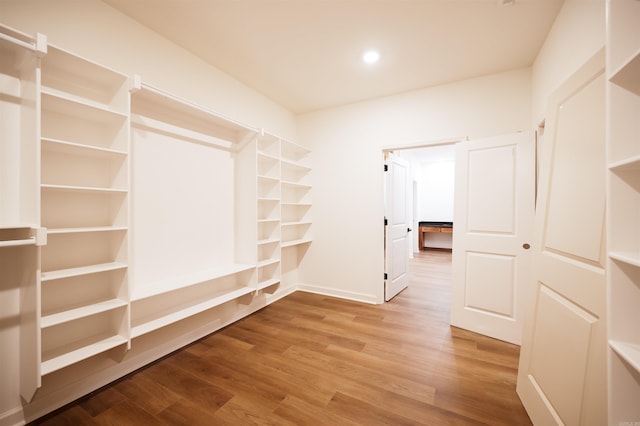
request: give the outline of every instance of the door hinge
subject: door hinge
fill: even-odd
[[[385,216],[384,221],[384,226],[387,226],[388,224],[388,220]]]
[[[384,280],[387,280],[388,278],[388,274],[386,273],[384,273]]]
[[[384,171],[387,172],[388,170],[388,166],[386,163],[384,166]]]

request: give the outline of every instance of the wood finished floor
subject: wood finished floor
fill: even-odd
[[[297,292],[127,377],[35,422],[44,425],[249,425],[532,425],[515,392],[519,347],[448,326],[451,273],[451,252],[434,250],[421,253],[410,262],[410,286],[390,302],[382,305],[369,305],[301,292]]]

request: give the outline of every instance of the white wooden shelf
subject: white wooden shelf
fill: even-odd
[[[42,151],[57,152],[65,154],[99,158],[111,159],[124,158],[129,154],[124,151],[88,145],[51,138],[42,138]]]
[[[608,256],[612,259],[640,268],[640,252],[619,252],[611,251]]]
[[[258,218],[257,223],[261,224],[262,223],[276,223],[280,221],[280,219],[278,218],[270,218],[266,219],[259,219]]]
[[[305,189],[310,189],[311,187],[311,185],[298,182],[286,181],[281,181],[282,185],[287,186],[294,188]]]
[[[268,260],[259,261],[257,265],[258,268],[263,268],[268,267],[274,265],[276,265],[280,263],[280,259],[266,259]]]
[[[281,226],[285,227],[302,226],[309,226],[313,223],[309,221],[299,221],[295,222],[291,221],[293,222],[283,222],[282,221]]]
[[[73,268],[43,272],[41,276],[41,281],[44,282],[73,277],[105,272],[127,268],[128,264],[117,262],[108,262],[110,263],[105,263]]]
[[[161,328],[228,302],[253,292],[255,289],[247,286],[230,291],[209,299],[196,303],[186,303],[179,307],[174,307],[170,311],[163,313],[155,313],[147,319],[142,319],[137,322],[141,323],[131,328],[132,339]]]
[[[308,173],[312,170],[309,166],[302,165],[296,162],[285,159],[281,159],[281,163],[283,167],[286,167],[301,173]]]
[[[44,353],[42,357],[41,370],[41,375],[46,375],[88,358],[109,350],[121,345],[128,343],[128,339],[120,335],[102,334],[81,341],[75,342],[63,348],[59,348],[49,353]]]
[[[128,302],[117,298],[100,301],[59,312],[48,314],[43,314],[41,320],[41,328],[45,328],[76,320],[93,315],[104,312],[127,306]]]
[[[108,232],[114,232],[127,231],[128,229],[127,227],[119,226],[99,226],[95,227],[88,227],[66,228],[50,228],[46,231],[49,235],[64,234],[85,233]]]
[[[259,182],[263,182],[276,183],[280,182],[280,179],[276,177],[262,175],[258,175],[257,178]]]
[[[312,238],[304,238],[306,239],[300,239],[287,241],[283,241],[281,244],[282,249],[283,248],[292,247],[305,244],[308,244],[312,242]]]
[[[153,283],[153,286],[133,290],[132,301],[136,301],[163,294],[172,291],[177,290],[209,281],[248,271],[255,269],[255,265],[239,264],[230,264],[228,265],[222,265],[217,267],[187,275],[182,276],[171,279]]]
[[[614,172],[636,171],[640,171],[640,154],[627,159],[620,161],[614,163],[609,166],[609,169]]]
[[[217,139],[237,144],[244,142],[257,135],[258,130],[192,102],[141,82],[137,75],[134,79],[134,87],[132,91],[132,110],[136,112],[136,122],[140,123],[141,115],[149,119],[160,119],[167,124]]]
[[[640,344],[636,344],[625,342],[610,340],[609,345],[620,357],[626,361],[626,363],[636,371],[636,373],[640,374]]]
[[[46,111],[52,111],[63,114],[70,115],[85,120],[102,123],[111,124],[120,124],[124,122],[128,119],[128,115],[122,112],[110,109],[100,104],[69,96],[64,94],[43,89],[42,94],[42,108]]]
[[[607,32],[607,158],[608,162],[607,197],[607,243],[609,260],[607,271],[607,329],[609,344],[608,357],[608,424],[613,425],[640,421],[640,325],[638,321],[640,310],[640,217],[637,212],[640,207],[640,28],[640,2],[635,0],[612,0],[606,2]]]
[[[272,286],[280,283],[280,279],[278,278],[272,278],[258,283],[257,287],[258,291]]]
[[[258,240],[257,243],[259,245],[263,245],[276,244],[280,242],[280,239],[278,238],[272,238],[268,239]]]
[[[638,75],[640,75],[640,49],[631,56],[629,60],[612,73],[609,80],[619,86],[634,93],[636,95],[640,96],[640,79],[638,79]]]
[[[88,113],[93,117],[95,117],[94,113],[99,111],[117,116],[121,118],[127,118],[127,114],[124,112],[110,107],[102,103],[71,94],[67,92],[53,88],[43,86],[41,92],[43,96],[49,97],[60,100],[56,102],[66,103],[68,108],[72,104],[77,104],[77,106],[70,108],[86,107],[96,112]]]
[[[280,204],[284,207],[303,207],[307,208],[312,206],[312,204],[311,203],[303,202],[283,202]]]
[[[129,191],[127,189],[119,188],[110,188],[92,187],[80,186],[68,185],[46,184],[42,184],[40,189],[51,191],[79,192],[92,193],[102,193],[125,194]]]

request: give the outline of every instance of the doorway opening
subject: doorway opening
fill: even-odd
[[[384,295],[386,302],[405,289],[409,281],[408,272],[408,260],[428,248],[453,251],[453,211],[455,168],[455,145],[459,140],[449,141],[383,150],[385,166],[384,192],[385,206],[385,245],[384,249],[385,267]]]

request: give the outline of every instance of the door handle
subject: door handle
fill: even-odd
[[[530,244],[526,243],[525,242],[522,246],[523,248],[527,250],[530,249]]]
[[[407,228],[407,232],[412,232],[412,229],[411,228]]]

